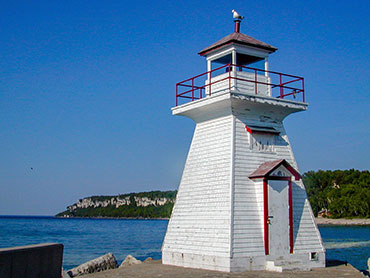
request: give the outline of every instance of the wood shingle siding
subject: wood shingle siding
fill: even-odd
[[[293,223],[293,232],[289,232],[289,240],[293,237],[293,252],[283,259],[303,262],[314,267],[322,266],[325,262],[325,251],[307,199],[307,195],[299,174],[294,156],[280,116],[275,119],[273,115],[269,116],[267,121],[261,120],[262,116],[254,118],[240,110],[228,107],[234,104],[221,105],[211,102],[217,109],[203,108],[213,116],[206,118],[200,108],[196,107],[191,117],[196,123],[194,134],[180,183],[177,197],[168,226],[162,249],[162,260],[164,264],[173,264],[188,267],[204,268],[225,271],[238,271],[250,269],[265,269],[266,261],[277,259],[266,254],[265,238],[266,232],[264,221],[265,217],[264,184],[262,179],[249,179],[250,175],[258,169],[262,164],[285,160],[296,174],[292,176],[292,215],[286,223]],[[274,133],[260,136],[248,131],[245,126],[257,126],[266,130],[274,130]],[[309,261],[310,252],[320,253],[319,261]],[[274,173],[291,174],[282,166],[277,166]],[[223,95],[222,101],[227,101]]]
[[[220,254],[229,255],[230,243],[230,183],[231,143],[232,116],[227,116],[197,124],[181,181],[176,201],[163,245],[163,250],[168,250],[175,252],[201,254]]]

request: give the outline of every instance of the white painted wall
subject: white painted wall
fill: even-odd
[[[247,177],[264,162],[283,158],[296,169],[298,169],[289,141],[281,121],[288,114],[296,111],[297,104],[290,102],[280,104],[283,100],[274,103],[270,99],[260,104],[258,99],[245,100],[236,95],[235,102],[230,95],[211,96],[211,97],[174,109],[174,113],[190,117],[197,122],[172,215],[162,247],[162,263],[190,267],[229,271],[235,271],[264,269],[266,261],[271,258],[265,256],[263,220],[263,190],[262,181],[252,181]],[[325,256],[321,238],[314,220],[302,182],[293,182],[294,255],[288,255],[287,260],[299,259],[311,267],[324,266]],[[275,138],[273,148],[252,148],[253,136],[246,131],[245,125],[270,126],[281,132]],[[318,263],[309,261],[309,252],[320,252]],[[303,104],[301,110],[306,109]],[[292,109],[290,113],[287,109]]]
[[[177,198],[167,230],[162,249],[164,255],[163,264],[172,264],[228,271],[229,267],[225,262],[220,266],[221,257],[228,258],[230,253],[230,229],[231,221],[230,217],[231,209],[231,166],[232,116],[226,116],[197,124],[178,192]],[[189,259],[189,255],[201,255],[200,259]]]
[[[255,261],[257,257],[264,256],[263,223],[263,185],[262,181],[252,181],[247,177],[264,162],[279,159],[284,159],[296,169],[298,169],[289,141],[282,123],[265,122],[254,120],[239,114],[236,118],[235,129],[235,151],[234,218],[232,244],[232,253],[235,264],[235,270],[241,270],[240,262],[244,257],[244,262],[251,258]],[[308,202],[307,196],[303,184],[300,180],[299,182],[293,182],[293,202],[294,252],[298,256],[300,260],[305,260],[307,264],[316,267],[325,265],[325,257],[321,238]],[[275,139],[275,143],[273,151],[259,151],[249,147],[252,135],[245,130],[245,124],[262,126],[267,124],[268,126],[273,127],[281,132]],[[321,252],[321,257],[319,262],[308,262],[309,252]],[[250,266],[246,264],[247,268]]]

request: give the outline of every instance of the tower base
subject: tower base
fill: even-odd
[[[206,255],[181,253],[166,251],[162,253],[162,263],[166,265],[172,265],[191,268],[203,269],[227,272],[238,272],[263,270],[276,272],[291,271],[309,271],[313,268],[325,267],[325,252],[315,252],[316,254],[314,258],[310,257],[313,255],[305,253],[290,255],[287,257],[282,257],[272,258],[266,255],[251,257],[234,257],[234,258]]]

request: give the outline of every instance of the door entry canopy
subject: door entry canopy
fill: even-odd
[[[276,177],[285,177],[294,176],[295,180],[300,180],[301,176],[298,171],[293,168],[285,159],[281,159],[279,160],[269,161],[265,162],[262,164],[252,173],[249,176],[250,179],[255,179],[266,178],[275,176]]]
[[[270,255],[270,223],[269,218],[273,217],[268,214],[276,214],[276,216],[284,214],[284,204],[288,208],[287,215],[288,221],[285,225],[281,225],[273,230],[271,234],[273,238],[272,249],[273,252],[276,256],[276,253],[283,252],[282,248],[290,249],[290,253],[293,253],[293,222],[292,179],[293,175],[296,181],[301,180],[301,175],[284,159],[279,159],[281,160],[268,161],[260,165],[253,173],[249,175],[249,178],[254,180],[263,179],[263,192],[264,214],[264,236],[265,254]],[[273,196],[273,204],[269,205],[269,195],[274,192],[269,191],[273,188],[273,182],[286,181],[288,182],[288,193],[285,199],[283,195],[279,194]],[[285,235],[289,234],[285,245],[279,244],[281,240],[277,235]],[[285,217],[280,219],[285,220]]]

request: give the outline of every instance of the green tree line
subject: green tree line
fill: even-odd
[[[117,208],[114,206],[101,207],[93,208],[94,207],[86,208],[79,208],[71,212],[67,211],[61,213],[56,216],[61,216],[68,215],[74,217],[106,217],[139,218],[169,218],[173,207],[173,203],[168,202],[165,205],[159,206],[150,205],[145,207],[141,206],[131,205],[124,205]]]
[[[311,206],[316,217],[320,211],[325,210],[334,218],[370,218],[370,172],[351,169],[349,170],[345,170],[325,171],[321,170],[317,171],[310,171],[303,174],[303,179]]]

